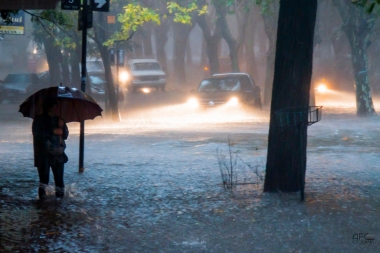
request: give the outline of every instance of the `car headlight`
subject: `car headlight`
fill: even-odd
[[[125,71],[121,72],[119,75],[119,79],[121,83],[125,83],[126,82],[130,79],[130,75],[129,72]]]
[[[319,93],[326,93],[327,91],[328,90],[326,85],[322,83],[321,85],[320,83],[316,89]]]
[[[197,108],[199,105],[198,99],[194,97],[191,98],[190,97],[187,103],[188,106],[192,108]]]
[[[239,103],[239,101],[237,97],[232,97],[228,102],[227,104],[231,106],[237,106]]]

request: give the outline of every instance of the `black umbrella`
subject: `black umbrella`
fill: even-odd
[[[55,86],[39,90],[26,99],[20,106],[19,112],[21,112],[24,117],[29,117],[33,119],[38,115],[42,113],[43,101],[47,98],[56,98],[59,103],[57,109],[56,115],[61,117],[66,123],[71,122],[80,122],[86,120],[93,119],[98,116],[101,116],[101,113],[103,110],[90,96],[83,92],[75,88],[64,87],[60,86],[59,87]]]

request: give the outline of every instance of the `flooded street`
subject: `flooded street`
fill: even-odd
[[[308,154],[306,178],[305,202],[301,204],[299,193],[285,194],[264,194],[258,176],[251,168],[256,168],[259,175],[264,175],[269,121],[267,107],[262,112],[236,108],[219,108],[215,110],[199,111],[187,107],[185,96],[154,94],[149,97],[138,94],[120,106],[121,123],[110,122],[105,118],[97,118],[93,121],[86,121],[84,173],[78,173],[79,135],[79,124],[68,123],[70,133],[66,151],[70,161],[65,165],[66,196],[62,199],[56,199],[54,193],[54,183],[51,175],[47,200],[38,201],[38,174],[33,165],[33,151],[31,129],[32,120],[21,116],[16,104],[0,103],[0,252],[380,252],[380,221],[378,217],[380,206],[380,136],[379,119],[375,118],[364,121],[355,116],[354,108],[331,105],[325,106],[322,121],[308,128]],[[240,185],[232,192],[223,188],[216,150],[228,156],[228,139],[241,159],[238,166],[239,180],[250,184]],[[353,244],[353,235],[357,233],[370,233],[376,239],[370,244]],[[161,103],[165,96],[170,96],[170,104]],[[140,99],[148,99],[147,103],[139,106]]]

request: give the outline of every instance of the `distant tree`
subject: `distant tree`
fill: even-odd
[[[118,99],[117,92],[117,88],[115,86],[112,74],[109,53],[108,47],[103,44],[111,35],[108,29],[104,29],[107,27],[107,16],[102,12],[94,14],[93,34],[92,38],[95,42],[98,48],[103,63],[106,82],[106,87],[105,87],[107,98],[107,104],[108,112],[111,117],[113,121],[119,121]]]
[[[209,66],[209,70],[211,74],[219,73],[220,69],[219,61],[218,56],[218,48],[222,37],[221,28],[222,24],[221,19],[217,16],[213,10],[209,11],[207,15],[202,15],[197,17],[197,22],[199,26],[202,30],[206,46],[206,50]],[[206,5],[208,1],[204,0],[197,0],[198,5]]]
[[[362,117],[376,115],[373,103],[368,73],[368,62],[367,49],[371,43],[370,38],[374,27],[378,19],[375,14],[366,13],[361,9],[352,4],[350,0],[332,0],[334,4],[338,9],[343,22],[342,29],[346,35],[351,48],[352,54],[351,60],[354,72],[356,97],[357,113],[358,116]],[[369,1],[374,3],[369,4],[368,11],[373,11],[377,2]]]
[[[269,105],[271,101],[273,83],[274,69],[275,58],[276,46],[277,26],[278,22],[279,6],[279,0],[264,0],[262,1],[260,0],[256,2],[262,6],[261,14],[263,18],[264,24],[264,28],[267,35],[268,39],[269,46],[267,51],[266,66],[266,74],[264,88],[264,102],[263,100],[264,105]]]
[[[118,16],[118,20],[121,24],[121,29],[112,36],[109,40],[103,44],[110,47],[116,40],[124,40],[127,38],[139,28],[149,22],[156,24],[155,28],[156,34],[156,42],[157,58],[165,70],[167,69],[166,63],[165,46],[167,39],[167,35],[169,28],[167,21],[169,16],[174,22],[185,24],[191,24],[192,15],[195,13],[202,16],[207,11],[206,6],[199,6],[193,1],[179,1],[175,2],[161,0],[163,1],[154,1],[153,4],[149,1],[143,5],[140,3],[135,2],[124,6],[124,12]],[[185,52],[186,47],[182,48]],[[184,4],[186,6],[181,6],[180,4]],[[156,5],[155,9],[151,8]]]
[[[74,47],[70,38],[69,35],[73,27],[73,22],[69,16],[60,11],[54,10],[45,10],[41,12],[25,12],[31,15],[34,29],[33,34],[34,39],[40,47],[44,47],[50,74],[50,83],[57,86],[61,83],[64,85],[69,85],[70,81],[68,55],[62,53],[62,50],[68,49]]]
[[[186,61],[185,63],[186,55],[186,51],[189,47],[188,46],[188,40],[190,33],[193,29],[196,24],[193,20],[196,18],[197,14],[196,12],[191,12],[191,20],[190,24],[186,24],[178,22],[172,23],[173,31],[174,46],[173,57],[173,71],[175,82],[177,86],[184,86],[186,83]],[[186,5],[189,5],[193,0],[180,0],[176,2]]]
[[[224,40],[226,41],[229,48],[229,51],[231,63],[231,68],[233,72],[240,72],[238,51],[244,41],[246,33],[246,29],[249,19],[250,10],[252,7],[252,2],[249,0],[242,0],[236,1],[228,0],[222,1],[218,0],[212,2],[216,10],[217,16],[221,21],[221,33]],[[237,34],[236,39],[231,31],[231,30],[227,21],[227,16],[232,14],[236,17],[237,25]]]
[[[314,30],[315,26],[317,6],[317,0],[281,0],[278,23],[274,78],[273,85],[268,143],[268,150],[264,190],[266,192],[275,192],[279,191],[288,192],[300,191],[305,178],[306,160],[307,124],[287,128],[283,128],[276,116],[276,112],[281,109],[289,107],[301,107],[308,108],[310,95],[310,86],[312,71],[313,47]],[[307,122],[308,114],[303,114],[303,120]]]

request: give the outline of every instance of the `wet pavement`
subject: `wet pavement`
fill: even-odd
[[[285,194],[264,194],[258,177],[246,164],[258,169],[259,174],[264,174],[268,126],[267,112],[199,112],[190,111],[185,114],[177,106],[148,109],[135,113],[121,111],[121,123],[113,123],[101,118],[86,123],[85,154],[85,173],[78,173],[78,163],[79,129],[76,123],[69,123],[70,134],[67,144],[67,153],[70,159],[65,168],[66,197],[58,200],[54,195],[54,182],[51,182],[46,201],[39,201],[37,194],[38,176],[33,164],[32,141],[30,133],[31,121],[16,113],[17,109],[14,105],[2,104],[0,108],[0,174],[1,252],[380,252],[380,222],[378,218],[380,207],[380,195],[379,144],[380,139],[379,120],[375,119],[365,123],[357,119],[349,112],[337,117],[334,110],[327,114],[323,121],[309,128],[308,161],[305,204],[299,202],[299,193]],[[238,165],[239,181],[253,184],[239,185],[233,192],[223,189],[216,151],[228,156],[228,138],[233,144],[232,148],[241,159]],[[353,238],[354,233],[370,233],[376,239],[370,243],[354,243]]]

